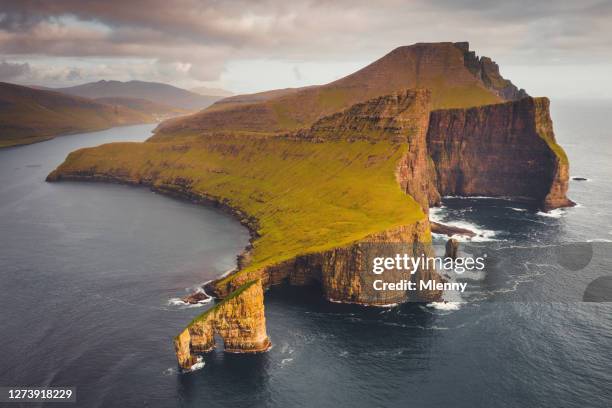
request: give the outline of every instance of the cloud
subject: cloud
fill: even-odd
[[[612,63],[612,2],[603,0],[557,1],[554,6],[536,1],[493,2],[488,0],[384,0],[377,2],[358,0],[299,0],[288,2],[281,0],[239,0],[228,2],[192,0],[141,0],[100,2],[79,0],[0,0],[0,53],[15,59],[26,60],[30,58],[104,59],[108,65],[111,60],[122,66],[127,61],[149,61],[146,76],[211,81],[218,79],[229,61],[256,59],[282,60],[297,63],[308,61],[332,61],[343,62],[373,60],[397,46],[423,41],[456,41],[469,40],[478,52],[510,65]],[[83,79],[90,74],[80,71]],[[304,76],[297,72],[296,80]]]
[[[30,65],[27,63],[13,63],[5,61],[0,61],[0,81],[4,81],[13,80],[20,77],[24,76],[30,73]]]
[[[301,81],[302,79],[302,75],[298,66],[294,66],[293,68],[293,72],[294,76],[297,81]]]

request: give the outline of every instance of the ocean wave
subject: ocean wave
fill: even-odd
[[[189,373],[197,371],[201,369],[205,366],[205,363],[202,356],[197,356],[197,358],[196,363],[192,365],[189,369],[185,369],[181,371],[184,373]]]
[[[205,362],[200,360],[198,360],[198,362],[191,366],[190,371],[193,372],[201,369],[205,366]]]
[[[457,196],[447,195],[442,197],[445,199],[454,199],[469,200],[473,199],[478,200],[486,199],[487,200],[497,200],[512,201],[513,199],[512,197],[508,196]]]
[[[448,311],[455,311],[460,309],[461,303],[462,302],[450,302],[444,301],[442,302],[432,302],[427,304],[426,306],[437,310]]]
[[[559,208],[549,212],[545,212],[541,211],[537,212],[536,215],[552,218],[559,218],[563,217],[566,213],[564,209]]]
[[[430,221],[450,226],[469,230],[475,233],[476,235],[472,237],[456,234],[451,237],[461,242],[482,242],[499,241],[499,239],[495,239],[496,231],[485,229],[475,224],[463,220],[445,221],[445,215],[444,217],[445,207],[436,207],[430,209],[429,216]],[[446,237],[442,234],[432,234],[438,237]]]
[[[283,366],[293,361],[293,358],[286,358],[281,360],[281,365]]]
[[[524,208],[522,208],[508,207],[509,209],[519,212],[525,212],[528,210]]]
[[[183,308],[198,308],[203,306],[211,302],[212,302],[213,298],[209,296],[209,298],[198,302],[198,303],[193,304],[185,302],[180,298],[170,298],[168,301],[168,305],[173,306],[180,306]]]

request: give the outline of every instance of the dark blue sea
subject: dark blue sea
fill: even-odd
[[[74,149],[114,141],[147,139],[152,126],[121,127],[95,133],[67,136],[34,145],[0,150],[0,386],[76,386],[78,407],[471,407],[612,407],[612,307],[600,290],[612,275],[612,131],[608,125],[612,102],[590,101],[551,101],[557,138],[570,156],[571,175],[589,179],[571,182],[570,196],[579,206],[546,214],[520,204],[503,200],[447,198],[433,216],[441,221],[470,227],[481,234],[475,241],[461,244],[464,252],[487,252],[489,261],[485,273],[466,273],[456,279],[470,283],[465,294],[447,293],[448,303],[370,309],[322,302],[316,292],[290,288],[270,290],[266,296],[267,327],[274,347],[264,355],[227,355],[217,350],[204,358],[204,368],[184,375],[177,369],[171,339],[188,321],[211,305],[190,308],[175,301],[194,287],[233,268],[236,256],[248,242],[248,232],[233,219],[218,211],[157,195],[145,189],[114,185],[79,183],[44,183],[44,177]]]

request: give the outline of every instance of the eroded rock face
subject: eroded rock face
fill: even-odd
[[[196,354],[211,351],[215,346],[215,335],[220,336],[223,340],[225,352],[254,353],[266,351],[270,348],[271,344],[266,331],[263,297],[263,290],[261,281],[252,281],[240,287],[224,300],[191,322],[174,340],[175,349],[179,365],[185,369],[189,369],[197,361]]]
[[[549,102],[547,98],[527,98],[517,101],[466,109],[437,110],[431,113],[427,138],[428,148],[436,169],[436,184],[441,195],[472,196],[502,196],[536,203],[547,210],[572,204],[566,196],[568,185],[569,164],[562,148],[556,143],[549,112]]]
[[[502,77],[499,71],[499,66],[491,58],[483,56],[479,58],[474,51],[469,51],[469,42],[459,42],[454,45],[464,52],[464,64],[473,75],[481,79],[485,86],[506,101],[518,100],[528,96],[524,89],[519,89],[509,80]]]
[[[282,284],[297,286],[320,285],[324,296],[329,301],[379,306],[411,301],[418,302],[428,302],[440,299],[441,291],[416,291],[406,292],[394,290],[373,290],[373,280],[382,278],[372,273],[372,257],[388,256],[393,257],[398,253],[405,253],[412,257],[433,256],[431,244],[431,234],[428,219],[413,224],[399,227],[371,235],[349,246],[319,253],[306,255],[245,274],[237,275],[234,279],[222,284],[218,281],[209,282],[206,291],[222,298],[228,296],[247,280],[260,279],[265,287]],[[435,270],[420,269],[414,274],[404,271],[387,271],[383,277],[386,282],[394,282],[404,279],[415,282],[440,278]]]

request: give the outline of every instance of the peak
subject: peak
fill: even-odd
[[[459,49],[465,52],[469,51],[469,41],[463,41],[461,42],[418,42],[413,44],[400,46],[394,49],[393,51],[404,49],[415,48],[443,48],[454,47]]]

